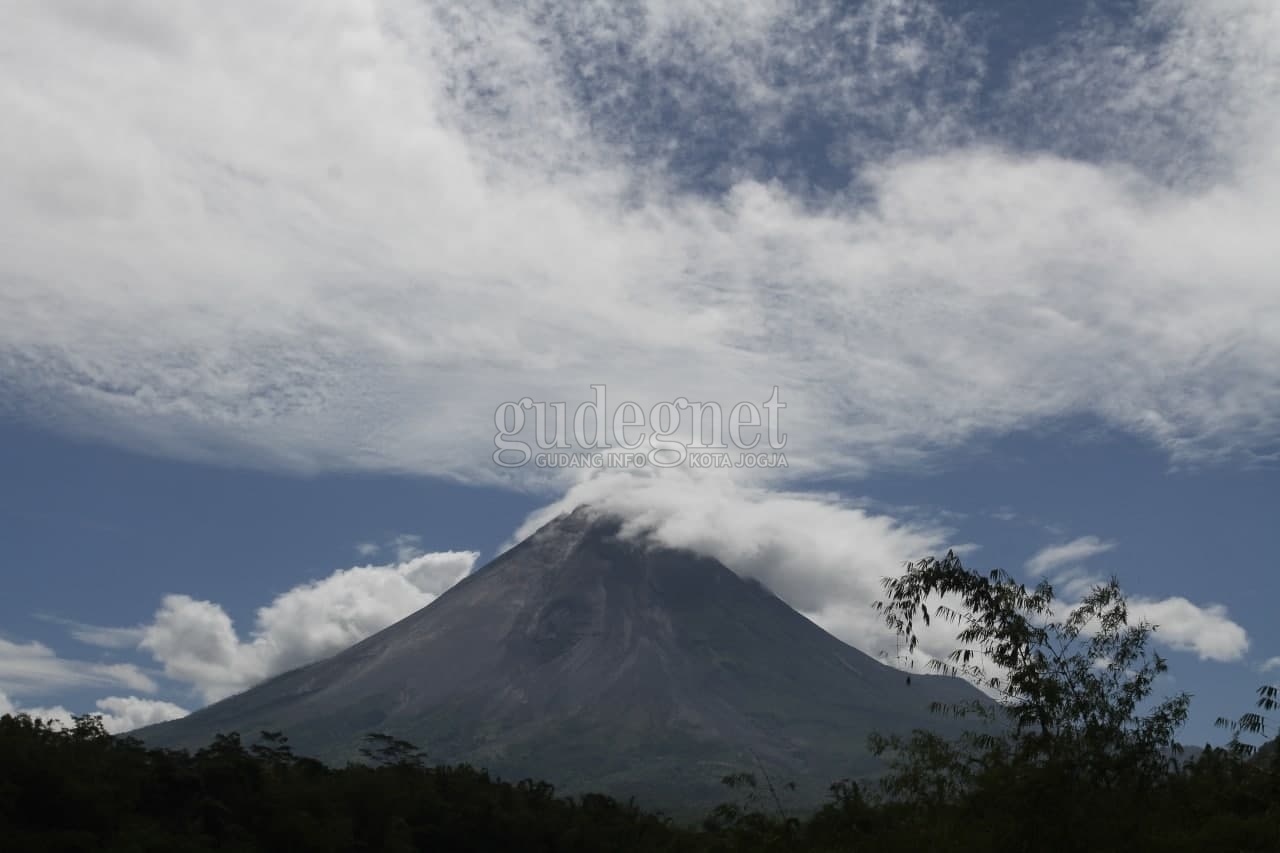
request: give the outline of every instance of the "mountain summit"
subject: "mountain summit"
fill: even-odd
[[[261,730],[283,731],[299,753],[339,762],[354,758],[365,734],[378,731],[416,743],[436,762],[468,762],[507,777],[542,777],[568,792],[598,790],[666,807],[711,803],[725,798],[719,779],[739,771],[766,773],[776,784],[793,781],[804,804],[814,804],[832,781],[876,772],[876,761],[865,748],[868,733],[953,727],[956,723],[928,712],[930,702],[975,699],[979,693],[962,680],[933,676],[907,677],[828,634],[754,581],[742,579],[717,560],[620,536],[621,520],[584,507],[551,522],[419,611],[329,659],[302,667],[180,719],[135,733],[152,746],[198,747],[218,733],[239,731],[249,740]]]

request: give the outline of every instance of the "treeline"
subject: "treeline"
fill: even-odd
[[[0,851],[421,851],[689,851],[692,834],[674,829],[660,817],[603,796],[559,799],[550,785],[531,781],[508,784],[467,766],[429,767],[410,746],[384,737],[368,762],[336,768],[293,754],[282,736],[270,733],[247,747],[237,735],[223,735],[198,752],[148,749],[135,739],[109,736],[96,717],[79,717],[72,728],[57,728],[21,715],[0,718]]]
[[[467,851],[690,851],[1074,851],[1280,851],[1280,758],[1254,762],[1225,749],[1210,749],[1146,788],[1081,785],[1068,767],[1018,767],[1013,761],[991,762],[961,790],[941,781],[939,770],[950,775],[951,749],[922,736],[908,747],[912,757],[895,775],[897,791],[864,791],[849,782],[834,785],[831,800],[812,816],[787,816],[785,798],[775,800],[765,784],[746,776],[733,777],[732,801],[716,808],[700,826],[686,826],[606,796],[559,797],[545,782],[504,783],[467,766],[431,767],[414,757],[335,768],[290,754],[286,744],[269,738],[247,747],[231,735],[194,754],[147,749],[136,741],[105,734],[96,718],[81,718],[73,728],[58,729],[22,716],[0,717],[0,849],[8,851]]]
[[[933,668],[968,675],[1002,701],[937,711],[973,716],[973,733],[955,742],[921,731],[908,738],[872,738],[889,770],[874,787],[837,782],[826,805],[809,815],[789,811],[784,783],[743,774],[726,778],[726,801],[695,826],[601,795],[562,797],[547,783],[504,782],[468,766],[432,766],[414,745],[383,735],[370,735],[361,762],[338,768],[294,755],[283,735],[265,731],[249,744],[231,734],[194,753],[149,749],[133,738],[108,736],[97,717],[82,716],[68,729],[18,715],[0,718],[0,850],[27,851],[548,851],[905,851],[1092,851],[1280,851],[1280,748],[1253,749],[1267,734],[1267,714],[1278,707],[1275,688],[1260,689],[1255,710],[1220,722],[1230,737],[1224,745],[1184,758],[1175,735],[1186,718],[1189,696],[1151,697],[1166,662],[1148,648],[1153,626],[1129,623],[1124,599],[1114,581],[1101,586],[1059,618],[1047,583],[1029,590],[1002,573],[971,573],[951,554],[908,566],[905,575],[888,581],[880,612],[915,651],[920,626],[942,618],[957,625],[959,647]]]

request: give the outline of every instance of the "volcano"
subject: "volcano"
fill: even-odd
[[[956,678],[903,674],[833,637],[754,581],[742,578],[715,559],[622,536],[620,520],[585,507],[559,517],[413,614],[329,659],[288,672],[185,717],[133,733],[152,746],[196,748],[220,733],[238,731],[249,741],[262,730],[285,732],[296,752],[339,763],[356,758],[367,733],[380,732],[415,743],[436,763],[469,763],[510,779],[529,777],[548,780],[564,793],[599,791],[668,809],[697,807],[725,800],[721,777],[747,771],[778,786],[794,782],[796,805],[815,805],[835,780],[874,775],[880,767],[866,746],[869,733],[904,733],[916,728],[955,732],[957,721],[929,712],[930,703],[980,699],[977,689]]]

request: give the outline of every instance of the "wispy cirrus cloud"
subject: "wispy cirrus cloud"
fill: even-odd
[[[1068,542],[1048,546],[1038,552],[1026,562],[1026,568],[1034,575],[1040,576],[1063,567],[1082,563],[1095,556],[1112,551],[1117,543],[1104,541],[1095,536],[1090,535],[1077,538]]]
[[[13,695],[41,694],[66,689],[92,687],[125,687],[137,691],[151,693],[156,691],[157,686],[153,678],[134,664],[93,662],[63,658],[48,646],[34,641],[22,643],[0,638],[0,690]]]

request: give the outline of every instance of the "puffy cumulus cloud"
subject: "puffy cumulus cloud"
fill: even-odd
[[[265,677],[267,669],[258,649],[241,643],[230,618],[220,606],[212,602],[196,600],[186,595],[167,595],[145,632],[140,648],[150,652],[157,661],[163,664],[165,676],[198,686],[207,699],[221,698]]]
[[[1082,563],[1090,558],[1109,551],[1115,547],[1115,543],[1102,541],[1097,536],[1083,536],[1069,542],[1048,546],[1038,552],[1027,562],[1026,567],[1033,575],[1042,575],[1062,567]]]
[[[0,689],[15,694],[44,693],[62,689],[92,687],[126,687],[133,690],[150,693],[157,689],[156,682],[136,665],[124,663],[100,663],[63,658],[52,649],[38,642],[18,643],[0,638]]]
[[[900,572],[906,562],[950,550],[954,531],[938,520],[903,520],[870,511],[836,495],[782,492],[747,485],[719,476],[691,476],[677,472],[640,476],[616,472],[590,477],[569,490],[563,499],[532,514],[515,534],[521,539],[560,513],[585,504],[625,519],[624,534],[645,537],[667,546],[687,548],[714,557],[744,576],[757,579],[789,604],[846,642],[899,666],[919,666],[931,658],[944,658],[954,647],[955,626],[937,620],[922,631],[919,653],[909,656],[870,606],[883,596],[882,579]],[[1215,661],[1238,661],[1249,649],[1249,637],[1220,604],[1199,605],[1180,597],[1158,598],[1130,595],[1131,619],[1145,619],[1157,625],[1156,642]],[[1061,587],[1063,605],[1068,608],[1102,579],[1072,567],[1053,577]],[[1100,553],[1106,545],[1092,536],[1040,554]]]
[[[1150,0],[1124,20],[1071,13],[1048,41],[989,11],[966,18],[926,0],[833,4],[651,0],[607,8],[592,4],[315,0],[302,13],[288,1],[22,3],[9,10],[0,40],[0,215],[8,235],[0,271],[0,384],[22,416],[155,452],[279,467],[393,470],[535,485],[557,473],[499,470],[491,463],[494,408],[521,397],[577,404],[603,381],[617,400],[761,400],[775,384],[786,401],[789,467],[771,478],[920,463],[973,438],[1085,413],[1155,442],[1179,461],[1270,453],[1280,412],[1280,303],[1271,248],[1280,218],[1280,17],[1272,0]],[[1000,60],[988,38],[1004,25],[1004,44],[1028,49]]]
[[[111,696],[96,701],[95,706],[106,730],[113,734],[124,733],[144,726],[179,718],[190,712],[174,703],[131,696],[125,697]],[[0,715],[11,714],[25,714],[33,718],[49,721],[61,726],[73,725],[73,713],[61,705],[49,707],[15,705],[4,693],[0,691]]]
[[[356,567],[337,571],[324,579],[294,587],[258,610],[250,638],[242,640],[222,606],[183,595],[166,595],[152,622],[144,628],[140,648],[151,654],[168,677],[194,686],[208,702],[222,698],[271,676],[336,653],[421,608],[470,572],[478,556],[477,552],[438,552],[418,555],[394,565]]]
[[[1199,605],[1177,596],[1155,599],[1138,596],[1130,600],[1130,619],[1143,619],[1157,626],[1156,636],[1160,642],[1176,650],[1195,653],[1200,659],[1224,662],[1241,660],[1249,649],[1250,641],[1245,629],[1230,619],[1226,606],[1218,604]]]

